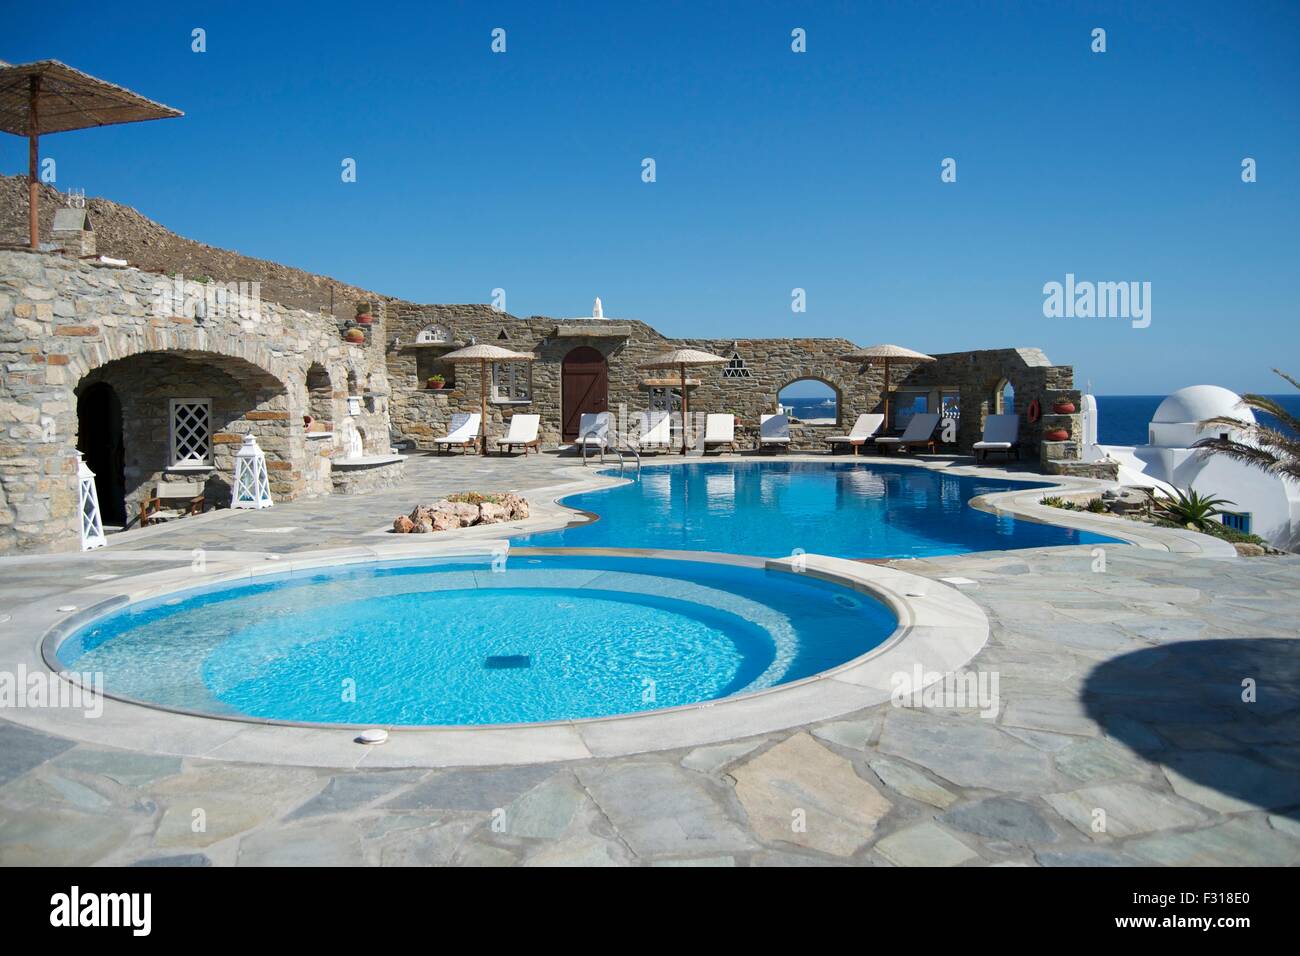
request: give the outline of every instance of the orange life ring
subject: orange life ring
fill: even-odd
[[[1027,411],[1027,418],[1030,423],[1037,423],[1041,417],[1041,407],[1038,399],[1033,399],[1029,405]]]

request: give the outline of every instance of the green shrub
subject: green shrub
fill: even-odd
[[[1042,504],[1051,507],[1066,510],[1076,510],[1077,506],[1072,502],[1065,499],[1060,496],[1046,496],[1040,500]]]
[[[1150,514],[1157,520],[1198,531],[1213,533],[1211,526],[1222,528],[1222,524],[1214,519],[1224,512],[1219,506],[1234,503],[1229,500],[1201,494],[1194,490],[1186,492],[1175,488],[1175,495],[1170,495],[1160,489],[1144,489],[1148,497]]]

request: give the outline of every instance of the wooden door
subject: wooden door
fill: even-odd
[[[605,358],[597,349],[587,346],[580,346],[569,352],[562,361],[562,435],[564,441],[573,441],[577,439],[582,414],[608,411],[608,366]]]

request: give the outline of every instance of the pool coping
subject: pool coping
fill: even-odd
[[[586,553],[729,563],[809,575],[878,598],[898,616],[898,626],[884,642],[858,658],[801,680],[711,702],[617,716],[530,724],[457,727],[389,727],[389,742],[378,747],[356,743],[358,725],[335,726],[267,721],[229,715],[193,714],[105,696],[101,716],[92,719],[76,708],[11,709],[4,716],[13,722],[88,744],[197,758],[281,765],[341,768],[482,766],[537,763],[618,756],[717,743],[833,718],[890,700],[899,673],[911,676],[919,666],[926,686],[970,661],[988,641],[989,619],[975,603],[950,585],[884,566],[812,554],[793,559],[767,559],[702,552],[584,549]],[[0,669],[53,672],[44,654],[79,627],[126,604],[195,588],[193,570],[172,568],[128,578],[116,587],[99,584],[16,608],[9,633],[29,636],[0,640]],[[200,586],[234,583],[281,572],[379,561],[494,554],[509,546],[505,540],[414,549],[406,546],[322,550],[275,562],[213,559]],[[521,554],[574,550],[518,548]]]
[[[806,572],[882,599],[900,617],[897,631],[867,655],[799,681],[706,704],[588,720],[509,726],[393,729],[388,744],[368,747],[354,743],[355,729],[273,723],[254,719],[187,714],[105,698],[103,715],[92,722],[73,709],[5,709],[5,719],[85,743],[216,760],[334,768],[483,766],[550,762],[625,755],[722,742],[834,718],[890,699],[891,677],[920,665],[928,683],[968,663],[988,641],[989,622],[981,608],[949,585],[882,564],[817,555],[772,559],[714,553],[628,549],[514,549],[748,562],[788,571],[797,560]],[[275,554],[213,551],[205,559],[213,574],[204,584],[223,583],[273,573],[341,564],[510,552],[508,537],[569,527],[581,513],[559,502],[573,494],[617,486],[631,479],[598,474],[575,475],[573,466],[556,468],[557,484],[530,489],[530,519],[435,535],[361,535],[352,547]],[[1197,533],[1042,506],[1044,495],[1110,489],[1116,482],[1012,472],[942,459],[857,456],[850,463],[917,467],[1042,485],[979,496],[968,503],[988,512],[1096,532],[1139,547],[1201,558],[1237,559],[1236,551],[1226,541]],[[51,671],[40,651],[49,631],[69,631],[123,604],[195,587],[191,569],[173,568],[52,595],[15,609],[0,642],[0,670]],[[794,454],[774,459],[826,463],[827,456]],[[698,456],[653,461],[656,466],[699,463]],[[721,456],[703,461],[747,462],[753,459]],[[75,611],[57,610],[75,602]]]

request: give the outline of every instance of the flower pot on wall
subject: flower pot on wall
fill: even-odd
[[[356,316],[356,320],[360,325],[367,326],[373,324],[373,316],[367,313],[365,314],[359,314]]]
[[[1065,441],[1070,438],[1070,434],[1068,430],[1064,428],[1055,428],[1044,433],[1043,440],[1051,442],[1056,442]]]
[[[365,344],[365,332],[359,328],[349,328],[344,335],[344,340],[349,343],[354,344]]]
[[[1059,399],[1053,403],[1053,414],[1074,414],[1076,410],[1075,404],[1070,399]]]

